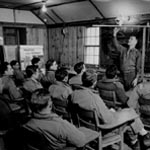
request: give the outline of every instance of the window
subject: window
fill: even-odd
[[[25,45],[26,43],[26,28],[19,28],[9,27],[5,27],[3,28],[4,40],[4,44],[7,45],[19,45],[17,44]]]
[[[99,27],[89,27],[91,28],[87,28],[85,35],[85,42],[84,57],[84,62],[87,64],[98,65],[99,63],[99,57],[100,41],[100,34]]]

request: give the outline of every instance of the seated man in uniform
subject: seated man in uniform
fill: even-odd
[[[102,90],[110,91],[114,91],[116,95],[117,101],[121,103],[122,104],[121,107],[127,107],[127,102],[129,98],[130,97],[126,96],[125,91],[123,86],[119,80],[119,78],[117,76],[117,67],[115,65],[111,65],[106,69],[105,78],[102,78],[104,79],[98,81],[96,85],[96,89],[97,87],[99,91]]]
[[[73,125],[67,121],[58,116],[51,111],[52,107],[52,101],[48,91],[45,89],[37,89],[37,90],[33,92],[31,99],[31,106],[33,113],[33,117],[26,123],[25,127],[28,128],[33,131],[38,132],[43,134],[47,141],[49,149],[55,150],[58,149],[62,149],[68,145],[71,145],[77,147],[82,147],[84,146],[86,142],[86,138],[84,133],[79,130]]]
[[[30,65],[26,67],[26,72],[27,78],[24,82],[23,84],[23,88],[27,91],[31,92],[31,93],[35,90],[41,88],[43,88],[41,84],[38,79],[39,79],[39,75],[40,75],[39,71],[38,66],[34,65],[36,66],[32,65]]]
[[[48,89],[50,86],[51,85],[55,83],[56,81],[55,77],[55,73],[58,67],[58,66],[57,62],[53,59],[49,59],[46,63],[45,65],[46,69],[46,74],[42,77],[41,82],[44,88]]]
[[[49,91],[52,98],[56,98],[60,100],[67,100],[67,99],[72,92],[72,90],[69,84],[67,83],[68,79],[68,74],[67,70],[62,68],[63,69],[58,69],[55,73],[56,83],[51,85],[49,88]]]
[[[76,75],[71,78],[70,77],[69,84],[72,85],[82,85],[82,82],[81,77],[84,71],[85,73],[86,69],[84,62],[80,62],[76,64],[75,63],[74,70],[74,71],[78,74]]]
[[[23,71],[21,71],[20,67],[19,69],[19,65],[18,61],[14,60],[13,59],[10,63],[10,64],[14,71],[14,79],[16,86],[22,86],[23,83],[25,79]]]
[[[12,101],[18,99],[22,97],[22,93],[19,88],[16,87],[15,83],[12,78],[13,74],[13,70],[9,63],[8,62],[4,62],[1,66],[1,69],[0,70],[2,75],[1,82],[1,92],[3,96],[7,99]]]
[[[123,110],[116,112],[118,111],[110,110],[108,109],[105,104],[101,98],[98,94],[95,94],[95,91],[92,89],[95,84],[97,80],[97,79],[96,75],[91,73],[92,72],[84,72],[82,76],[82,78],[83,86],[79,89],[76,90],[72,93],[71,98],[72,102],[79,105],[80,107],[91,110],[96,109],[97,114],[100,120],[103,124],[111,124],[119,122],[120,120],[124,121],[128,118],[131,117],[137,113],[131,108],[121,109]],[[137,118],[135,118],[135,120],[132,124],[132,131],[134,131],[134,134],[137,135],[141,135],[142,142],[144,143],[145,147],[150,147],[150,134],[144,128],[144,126],[139,117]],[[136,147],[138,139],[133,139],[131,142],[131,144],[133,148]]]

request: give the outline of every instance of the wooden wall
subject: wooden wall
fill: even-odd
[[[18,25],[20,24],[14,25],[15,24],[10,25],[6,24],[6,25],[4,24],[2,25],[0,25],[0,37],[3,37],[3,27],[19,27],[17,28],[21,27],[26,28],[26,37],[27,41],[26,45],[43,45],[44,47],[44,56],[45,62],[48,58],[48,46],[47,29],[43,26],[38,26],[34,25],[34,27],[29,25],[30,26],[26,25]],[[0,43],[1,45],[1,40]]]
[[[49,58],[51,58],[55,59],[62,64],[70,66],[69,65],[75,66],[74,65],[74,64],[80,61],[83,61],[84,45],[84,35],[85,27],[79,26],[81,27],[73,27],[57,28],[53,28],[49,29],[48,33],[49,39],[49,45],[48,54]]]
[[[44,55],[45,61],[48,60],[48,46],[47,41],[48,43],[47,33],[47,29],[45,28],[39,28],[27,27],[26,32],[27,30],[26,34],[27,32],[27,45],[43,45],[44,49]]]
[[[56,60],[62,64],[70,66],[69,65],[75,66],[74,65],[74,64],[80,61],[83,61],[84,53],[84,37],[85,27],[83,26],[74,27],[56,28],[51,28],[47,29],[43,27],[29,26],[21,25],[17,25],[17,27],[25,27],[26,29],[26,33],[27,45],[42,45],[44,46],[44,50],[45,62],[50,58],[52,58]],[[0,36],[3,36],[3,26],[6,26],[4,25],[2,26],[0,26]],[[15,27],[14,25],[11,26]]]

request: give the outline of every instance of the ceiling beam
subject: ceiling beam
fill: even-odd
[[[39,17],[38,13],[37,15],[34,11],[31,11],[33,14],[43,22],[45,26],[47,26],[46,22],[40,17]]]
[[[61,22],[65,23],[63,19],[52,9],[51,11]]]
[[[57,4],[52,5],[48,5],[47,3],[46,7],[49,8],[63,5],[76,3],[86,1],[88,0],[72,0],[74,1],[65,2]],[[32,9],[33,10],[37,10],[41,8],[41,7]]]
[[[89,0],[89,1],[96,10],[100,15],[102,18],[106,18],[105,17],[95,4],[92,0]]]
[[[100,25],[107,25],[105,26],[110,25],[110,26],[113,25],[113,26],[116,25],[117,27],[116,20],[115,22],[116,17],[114,17],[110,18],[96,19],[91,20],[79,21],[71,22],[61,23],[50,25],[47,26],[50,28],[64,27],[69,26],[85,26]],[[150,22],[150,14],[143,14],[139,15],[133,15],[129,17],[134,17],[138,21],[140,21],[135,23],[137,24],[129,24],[129,26],[132,26],[141,25],[141,22],[144,26],[144,24],[147,25],[147,27],[149,27],[150,29],[150,25],[148,24],[148,26],[147,23],[149,23]]]
[[[42,0],[32,3],[25,4],[21,5],[18,6],[13,8],[14,9],[21,9],[22,7],[26,7],[31,6],[37,4],[42,3]]]
[[[77,21],[72,22],[60,23],[54,24],[52,25],[48,25],[49,28],[65,27],[70,26],[90,26],[94,24],[101,24],[102,22],[102,21],[94,19],[95,20],[91,20]]]
[[[56,24],[57,22],[46,12],[45,11],[46,16]]]

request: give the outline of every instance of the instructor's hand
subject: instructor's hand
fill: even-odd
[[[115,37],[120,30],[120,28],[115,27],[113,31],[113,34]]]

